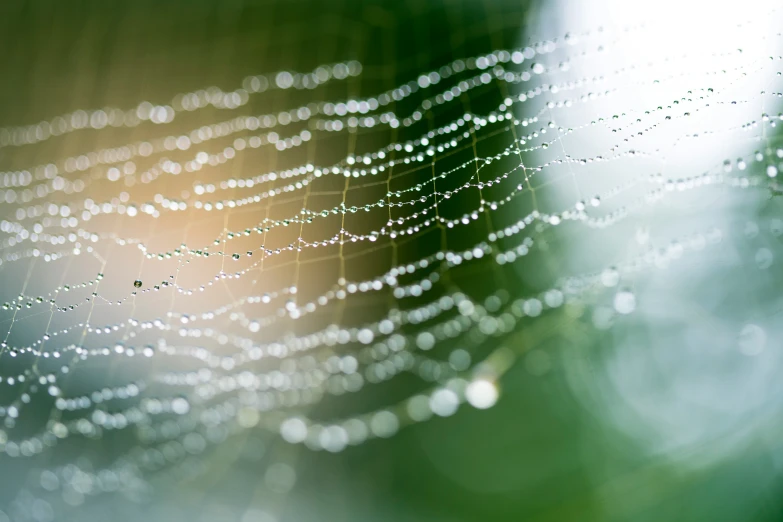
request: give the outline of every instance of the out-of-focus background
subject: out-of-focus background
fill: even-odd
[[[781,13],[771,1],[745,3],[485,0],[60,2],[8,0],[0,5],[0,360],[0,522],[70,520],[298,522],[321,521],[773,521],[782,518],[780,433],[783,216],[781,117]]]

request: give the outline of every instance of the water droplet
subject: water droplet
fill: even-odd
[[[755,356],[761,353],[765,348],[767,337],[766,332],[760,326],[753,324],[745,324],[742,328],[739,334],[738,341],[739,349],[742,354],[748,356]]]
[[[768,269],[772,265],[774,257],[772,251],[766,248],[761,248],[756,252],[755,259],[756,263],[759,269],[764,270]]]
[[[613,287],[617,285],[619,281],[620,277],[619,272],[615,268],[611,267],[604,270],[601,275],[601,282],[607,287]]]
[[[635,295],[631,292],[626,290],[616,293],[614,300],[614,309],[620,314],[630,314],[635,310],[636,304],[636,300]]]

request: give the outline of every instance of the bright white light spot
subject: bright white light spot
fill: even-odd
[[[459,399],[455,393],[448,389],[439,389],[433,393],[430,399],[430,407],[435,414],[445,417],[452,415],[457,411],[459,404]]]
[[[620,314],[628,314],[632,313],[635,309],[636,305],[636,299],[633,293],[626,291],[621,291],[616,294],[614,298],[614,307],[616,311]]]
[[[283,439],[290,443],[299,443],[305,440],[307,433],[307,426],[304,421],[298,418],[290,418],[281,423],[280,432]]]
[[[492,407],[497,402],[499,395],[498,389],[494,383],[487,380],[480,379],[472,382],[467,386],[465,394],[468,402],[474,407],[478,409],[486,409]]]

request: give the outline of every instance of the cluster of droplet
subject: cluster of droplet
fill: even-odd
[[[260,428],[312,449],[336,452],[371,439],[390,437],[406,425],[455,414],[464,402],[481,409],[493,406],[500,396],[498,380],[517,355],[502,347],[474,361],[478,346],[513,333],[521,325],[557,309],[573,319],[591,313],[590,323],[607,329],[616,317],[634,312],[637,297],[620,282],[642,271],[669,266],[689,251],[699,251],[721,241],[720,229],[703,230],[600,271],[566,278],[546,290],[521,298],[500,287],[480,301],[453,287],[442,293],[443,276],[456,266],[482,262],[504,265],[516,263],[537,247],[536,238],[550,228],[572,223],[604,229],[676,193],[716,186],[741,189],[763,186],[783,168],[783,149],[768,148],[745,157],[719,161],[711,171],[675,181],[650,172],[634,176],[609,191],[578,201],[556,213],[537,210],[487,234],[468,248],[441,250],[361,281],[344,274],[328,290],[305,302],[296,284],[260,295],[244,295],[199,314],[172,310],[163,318],[142,320],[131,316],[107,326],[84,321],[49,332],[27,345],[0,344],[3,355],[62,361],[57,370],[42,374],[34,364],[15,375],[0,377],[0,386],[18,387],[17,399],[0,407],[0,448],[10,457],[30,457],[46,452],[71,436],[95,438],[108,431],[135,428],[140,443],[113,466],[92,471],[73,464],[40,472],[40,485],[45,492],[59,491],[66,502],[77,506],[89,495],[120,490],[143,492],[142,470],[187,473],[185,463],[240,431]],[[546,54],[592,40],[595,34],[587,33],[453,62],[381,94],[364,99],[313,103],[274,114],[237,117],[184,133],[88,153],[19,171],[0,173],[0,198],[10,210],[1,223],[0,265],[40,258],[49,263],[84,253],[100,260],[99,248],[105,244],[136,245],[146,260],[180,259],[180,268],[211,256],[239,262],[237,270],[222,269],[194,288],[179,284],[175,273],[161,282],[129,277],[127,296],[109,301],[98,289],[104,273],[87,282],[60,284],[44,296],[20,295],[2,305],[13,326],[17,312],[32,308],[64,314],[99,302],[120,308],[143,300],[147,293],[168,291],[190,296],[228,279],[242,279],[259,272],[268,258],[309,248],[417,237],[429,229],[459,229],[513,202],[554,165],[578,166],[635,157],[655,157],[655,152],[629,149],[634,138],[677,119],[727,103],[715,89],[700,86],[666,105],[601,116],[575,127],[559,127],[557,113],[634,87],[612,83],[626,75],[634,79],[635,68],[622,68],[607,76],[525,86],[569,70],[572,62],[604,49],[590,47],[557,64],[546,64]],[[465,112],[457,119],[416,137],[322,166],[312,163],[210,183],[194,182],[192,193],[178,197],[157,193],[152,202],[132,202],[135,183],[152,184],[162,175],[187,175],[234,160],[248,150],[270,145],[280,152],[301,146],[327,132],[368,132],[375,127],[406,128],[477,89],[496,83],[514,93],[488,114]],[[318,209],[306,208],[282,220],[265,217],[244,230],[227,230],[208,245],[182,245],[170,251],[151,252],[143,239],[90,231],[85,223],[104,214],[165,219],[167,212],[208,211],[217,217],[243,206],[273,205],[284,196],[305,190],[326,176],[377,177],[387,192],[374,203]],[[0,148],[28,145],[82,129],[172,123],[177,113],[207,107],[234,110],[248,104],[251,96],[272,89],[314,89],[328,81],[360,76],[358,61],[319,67],[309,74],[283,72],[246,78],[240,89],[227,93],[216,87],[176,95],[169,105],[144,101],[131,110],[112,108],[79,111],[31,126],[0,129]],[[429,389],[390,406],[330,422],[315,422],[304,413],[326,397],[354,393],[407,372],[429,383]],[[335,323],[304,335],[291,333],[259,343],[258,334],[283,321],[295,321],[356,295],[389,294],[396,303],[379,319],[353,328]],[[83,361],[105,358],[156,362],[142,378],[76,396],[64,396],[57,382]],[[377,231],[358,233],[343,225],[330,236],[314,242],[301,236],[288,245],[265,245],[267,234],[276,227],[304,227],[326,218],[382,210],[388,211],[388,221]],[[540,164],[526,158],[598,124],[617,132],[620,143],[596,156],[575,158],[568,155]],[[39,389],[54,399],[51,417],[41,433],[10,441],[8,434]],[[493,136],[511,136],[497,154],[473,158],[442,172],[435,169],[437,159],[472,148]],[[464,191],[479,192],[477,203],[454,218],[440,215],[438,205]],[[104,202],[77,198],[91,183],[124,183],[119,195]],[[449,81],[454,85],[424,99],[409,116],[394,113],[394,103]],[[296,472],[280,461],[269,467],[269,487],[289,490]],[[650,185],[640,197],[600,216],[592,210],[642,184]],[[708,132],[752,131],[783,119],[763,113],[758,121]],[[757,60],[719,74],[739,78],[750,72],[767,72],[768,61]],[[423,171],[432,170],[431,180],[392,190],[389,183]],[[206,200],[209,195],[238,188],[257,191],[238,199]],[[549,101],[533,115],[520,117],[524,104],[544,94]],[[190,150],[213,140],[233,138],[232,144],[216,152]],[[251,250],[231,251],[233,239],[260,237]],[[585,304],[609,289],[612,304],[588,310]],[[192,371],[172,370],[165,361],[185,358],[194,363]],[[136,158],[155,158],[152,168],[138,173]],[[144,331],[155,332],[157,343],[135,343]],[[481,191],[502,186],[503,196],[492,201]],[[462,340],[444,356],[435,349],[453,339]],[[71,332],[82,332],[79,343],[56,343]],[[209,323],[224,317],[237,327],[223,330]],[[440,192],[438,182],[464,178],[468,179]],[[133,403],[121,409],[101,407],[114,399]],[[745,172],[753,162],[763,165],[763,177]],[[68,301],[69,292],[87,290],[81,302]],[[557,94],[593,88],[597,90],[561,99]],[[245,304],[262,305],[262,313],[247,315]],[[425,296],[429,302],[410,307],[405,300]],[[769,267],[769,254],[758,251],[757,263]],[[174,152],[191,154],[184,162],[165,156]],[[74,197],[67,203],[53,204],[52,195]],[[61,412],[80,412],[80,416],[61,422]],[[531,373],[540,372],[546,363],[533,360]],[[145,395],[152,388],[170,390],[169,394]],[[701,81],[718,72],[705,71]]]

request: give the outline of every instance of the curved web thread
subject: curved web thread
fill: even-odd
[[[42,490],[33,492],[77,504],[86,495],[119,490],[141,495],[151,481],[204,472],[202,456],[243,430],[260,430],[314,450],[340,451],[371,439],[390,437],[407,425],[454,413],[464,401],[483,409],[498,400],[500,377],[519,354],[499,342],[575,303],[597,303],[612,278],[624,279],[720,241],[721,232],[710,228],[680,237],[674,247],[614,261],[604,270],[573,274],[544,287],[510,292],[516,268],[527,270],[540,238],[566,227],[606,229],[683,192],[766,187],[777,170],[773,148],[729,161],[737,169],[727,173],[724,157],[716,157],[710,171],[674,181],[643,171],[590,198],[545,211],[535,197],[576,176],[580,166],[640,159],[664,160],[658,150],[634,147],[644,115],[655,121],[645,132],[726,104],[751,103],[772,95],[751,93],[744,100],[726,99],[706,81],[714,71],[698,72],[699,57],[681,56],[695,68],[672,78],[694,76],[695,88],[680,94],[691,109],[673,117],[657,106],[595,117],[566,128],[558,125],[559,114],[654,80],[619,82],[629,68],[604,77],[569,79],[567,70],[601,45],[620,45],[626,33],[604,43],[606,33],[592,33],[453,62],[449,74],[430,72],[371,101],[321,102],[271,116],[245,117],[2,174],[8,213],[3,223],[3,266],[10,282],[18,269],[26,273],[18,293],[5,299],[7,327],[2,358],[7,359],[4,444],[6,455],[50,462],[41,473]],[[409,373],[423,381],[401,400],[327,419],[311,415],[321,403],[387,383]],[[82,451],[75,439],[108,438],[122,432],[133,432],[133,441],[106,462],[75,468],[54,463],[59,448]],[[580,159],[570,156],[562,138],[591,132],[597,126],[619,132],[624,142]],[[726,73],[725,91],[751,73],[774,79],[777,63],[765,57],[745,57]],[[3,147],[33,146],[60,124],[54,120],[33,127],[0,130]],[[373,110],[451,81],[452,87],[422,101],[408,114]],[[322,161],[324,134],[347,134],[347,157]],[[245,96],[208,89],[195,100],[237,110]],[[76,132],[95,119],[94,129],[109,132],[99,111],[81,111],[63,132]],[[754,121],[709,130],[734,134],[774,125],[774,117],[756,115]],[[157,107],[145,102],[122,118],[157,119],[160,125],[174,125],[177,119],[156,115]],[[244,152],[264,147],[273,164],[259,173]],[[367,146],[382,127],[392,127],[391,145]],[[73,488],[74,476],[110,484],[104,488]],[[279,89],[296,86],[296,75],[274,74]],[[71,375],[109,371],[110,385],[92,377],[72,380]],[[28,287],[45,262],[56,283],[41,275],[34,292]],[[108,184],[111,196],[99,204],[91,191]],[[194,100],[190,94],[174,98],[172,114]],[[280,137],[287,120],[309,126]],[[182,178],[196,172],[221,179],[211,183]],[[38,404],[48,405],[42,419],[25,413]],[[627,312],[632,295],[621,298],[616,314]],[[569,52],[563,60],[547,62],[561,48]],[[276,130],[244,134],[257,124]],[[125,186],[118,195],[113,187],[122,179]],[[469,280],[481,279],[482,293]],[[126,227],[126,219],[147,221]],[[243,188],[252,195],[230,196]],[[671,141],[694,139],[676,134]]]

